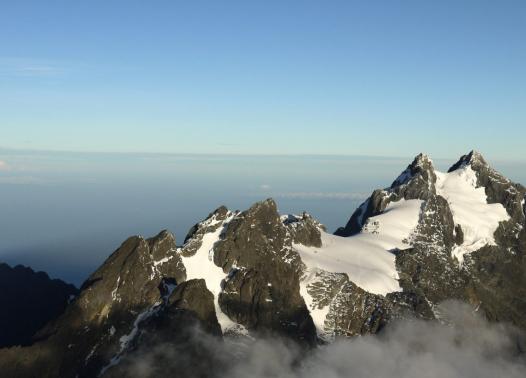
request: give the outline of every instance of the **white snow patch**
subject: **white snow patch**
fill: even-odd
[[[158,312],[161,307],[162,302],[159,301],[139,314],[136,318],[133,324],[132,330],[126,335],[124,335],[119,339],[120,343],[120,350],[110,361],[107,365],[103,367],[99,373],[99,376],[102,376],[109,368],[118,364],[119,363],[123,353],[127,348],[129,344],[136,336],[139,330],[140,323],[148,318]]]
[[[114,301],[118,299],[120,299],[117,294],[117,291],[119,287],[120,279],[121,279],[119,275],[116,282],[116,285],[114,289],[111,293],[112,299]]]
[[[240,325],[231,320],[227,315],[222,312],[218,301],[221,290],[221,282],[229,276],[223,272],[223,269],[215,264],[213,259],[214,255],[213,247],[220,237],[220,235],[226,226],[233,218],[236,214],[232,213],[224,221],[222,226],[218,227],[216,231],[204,234],[202,240],[201,246],[194,255],[189,257],[181,256],[186,270],[187,280],[196,279],[204,279],[207,287],[211,291],[214,296],[214,302],[217,319],[224,334],[228,330],[238,333],[246,333],[246,330]],[[216,224],[221,221],[213,220],[210,225]]]
[[[334,273],[346,273],[351,281],[368,292],[383,295],[392,292],[401,290],[398,281],[398,275],[395,264],[395,255],[389,251],[396,249],[402,250],[409,247],[407,240],[418,224],[419,217],[423,201],[419,200],[402,200],[390,203],[382,214],[369,218],[363,231],[356,235],[348,237],[341,237],[321,231],[322,248],[309,247],[299,244],[294,244],[294,249],[299,252],[302,260],[311,273],[317,268]]]
[[[438,194],[445,198],[448,202],[453,215],[454,222],[461,226],[464,236],[464,240],[463,244],[454,248],[451,254],[456,257],[460,263],[463,263],[464,255],[477,250],[486,245],[495,245],[494,233],[498,227],[500,222],[510,219],[509,215],[503,205],[499,203],[488,204],[484,187],[477,187],[477,178],[476,174],[469,165],[463,167],[449,173],[436,172],[437,178],[436,188]]]
[[[138,332],[140,323],[154,314],[160,309],[161,302],[156,302],[154,305],[142,312],[138,315],[134,322],[133,327],[129,334],[123,336],[119,339],[121,347],[121,351],[125,350],[131,341],[134,339]]]
[[[166,253],[169,254],[165,257],[161,259],[156,261],[152,261],[150,279],[151,280],[155,279],[156,276],[161,276],[161,272],[160,272],[158,267],[171,260],[176,252],[178,251],[174,248],[172,248]]]
[[[307,288],[309,284],[316,280],[316,274],[319,269],[312,269],[307,271],[306,275],[305,275],[300,282],[300,294],[303,298],[316,328],[317,334],[319,338],[326,339],[326,334],[324,324],[329,311],[330,305],[327,305],[321,308],[318,306],[316,306],[312,297],[308,292]]]
[[[85,366],[91,358],[95,352],[98,346],[98,343],[94,345],[88,354],[85,359]]]
[[[160,265],[162,265],[172,259],[174,255],[169,255],[157,261],[154,261],[154,266],[156,267]],[[172,249],[171,249],[169,252],[176,251]]]

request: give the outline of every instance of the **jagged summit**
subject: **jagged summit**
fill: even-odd
[[[449,201],[449,196],[444,189],[444,185],[455,192],[453,185],[460,185],[464,182],[474,189],[480,188],[487,197],[480,200],[486,203],[503,205],[510,216],[520,222],[524,220],[523,200],[526,189],[521,185],[512,182],[489,165],[480,152],[473,150],[461,157],[445,174],[436,170],[431,159],[423,153],[418,154],[402,173],[395,179],[389,188],[375,190],[368,199],[358,207],[345,226],[338,229],[335,234],[341,236],[350,236],[360,232],[369,217],[375,216],[383,212],[389,203],[398,201],[402,198],[406,200],[415,199],[427,200],[438,194],[442,196]],[[447,180],[448,176],[454,178],[462,171],[462,180]]]
[[[367,200],[360,205],[352,215],[345,227],[341,227],[334,233],[339,236],[349,236],[354,235],[360,232],[369,218],[381,214],[387,207],[389,203],[398,201],[402,199],[407,200],[426,200],[436,194],[435,184],[437,180],[435,169],[432,160],[426,155],[420,152],[407,167],[394,181],[389,188],[379,189],[375,190]]]
[[[490,167],[480,152],[475,150],[471,150],[468,154],[461,156],[459,160],[448,169],[448,173],[469,165],[474,169],[476,168],[479,169],[482,167]]]
[[[523,207],[523,202],[526,189],[523,185],[513,182],[489,165],[480,152],[473,150],[471,152],[461,157],[448,171],[449,174],[461,170],[466,170],[468,173],[473,172],[473,180],[476,181],[476,187],[483,188],[487,197],[487,202],[491,204],[499,203],[503,205],[511,218],[520,224],[525,218],[525,213]]]
[[[412,162],[400,175],[391,185],[390,189],[406,184],[414,178],[421,175],[422,180],[427,181],[435,182],[436,178],[434,174],[434,168],[432,160],[425,154],[421,153],[416,156]]]

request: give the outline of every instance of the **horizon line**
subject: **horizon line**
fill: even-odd
[[[418,153],[414,156],[408,155],[384,155],[354,154],[298,153],[251,153],[197,152],[171,152],[163,151],[159,152],[145,151],[107,151],[85,150],[52,149],[28,148],[21,148],[0,146],[0,154],[20,153],[35,154],[51,154],[62,155],[66,154],[81,155],[91,155],[138,156],[148,156],[152,157],[173,156],[204,157],[208,157],[212,156],[217,157],[280,157],[288,158],[301,157],[356,158],[365,159],[413,159]],[[491,159],[496,162],[519,163],[526,163],[526,159],[522,160],[518,159]],[[433,157],[427,154],[433,160],[441,161],[442,160],[454,160],[456,157]],[[464,155],[475,149],[471,148]],[[426,154],[424,151],[418,152]],[[459,155],[456,159],[460,158]],[[484,157],[484,153],[481,153]]]

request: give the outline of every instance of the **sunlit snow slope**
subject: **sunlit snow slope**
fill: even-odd
[[[498,203],[488,204],[484,186],[476,188],[477,178],[476,174],[469,165],[467,165],[449,173],[436,172],[437,178],[436,190],[438,194],[442,196],[448,201],[455,223],[461,226],[464,236],[463,244],[455,247],[452,253],[460,262],[463,262],[464,254],[475,251],[488,244],[495,245],[494,234],[500,222],[508,220],[509,216],[502,204]]]
[[[398,276],[395,265],[395,256],[392,250],[409,248],[407,240],[418,223],[422,200],[402,200],[389,204],[384,212],[377,216],[369,218],[362,232],[350,237],[342,237],[322,232],[322,247],[318,248],[295,244],[294,248],[300,253],[302,260],[309,270],[321,269],[329,272],[346,273],[351,281],[365,290],[372,293],[384,295],[390,292],[401,290],[397,280]]]
[[[186,271],[188,280],[193,279],[204,279],[207,287],[212,293],[214,297],[214,302],[217,318],[223,333],[230,331],[243,333],[244,330],[242,326],[232,321],[220,308],[218,298],[221,291],[221,283],[227,276],[219,266],[215,265],[213,261],[214,245],[219,239],[221,233],[236,214],[230,212],[227,219],[223,221],[216,220],[215,216],[201,223],[204,227],[208,226],[221,225],[214,232],[204,233],[201,246],[193,256],[189,257],[182,256]]]

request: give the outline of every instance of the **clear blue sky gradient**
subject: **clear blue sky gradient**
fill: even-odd
[[[127,151],[189,153],[328,154],[411,156],[423,150],[435,157],[455,157],[475,147],[491,159],[525,160],[524,144],[526,139],[526,1],[304,1],[29,1],[2,1],[0,8],[0,147],[80,151]]]

